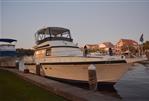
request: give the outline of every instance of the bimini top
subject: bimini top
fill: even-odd
[[[16,41],[18,40],[12,39],[4,38],[0,38],[0,42],[6,42],[11,43]]]
[[[60,40],[71,41],[72,43],[73,39],[71,38],[70,31],[70,30],[65,28],[57,27],[46,27],[48,28],[43,28],[37,31],[35,35],[36,43],[38,44],[42,43],[46,41],[56,40]]]

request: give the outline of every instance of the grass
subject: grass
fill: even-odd
[[[23,80],[16,75],[8,71],[4,70],[1,70],[0,68],[0,101],[68,101],[63,98],[53,94],[43,89],[28,82]]]

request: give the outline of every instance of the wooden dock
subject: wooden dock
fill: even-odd
[[[8,69],[4,68],[4,69],[12,72],[16,74],[23,79],[28,81],[38,86],[56,94],[57,95],[61,96],[71,101],[119,101],[121,100],[110,96],[108,96],[104,95],[98,92],[84,89],[80,88],[67,84],[52,80],[48,79],[44,77],[40,76],[34,74],[26,73],[21,72],[16,69]]]

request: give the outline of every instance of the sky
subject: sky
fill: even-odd
[[[74,42],[79,44],[80,47],[86,44],[96,44],[109,41],[114,44],[123,38],[130,39],[134,40],[138,42],[141,35],[143,33],[145,41],[149,40],[149,0],[0,0],[0,38],[13,38],[18,40],[16,47],[21,48],[32,48],[35,44],[35,40],[34,35],[36,32],[38,30],[45,27],[62,27],[70,29]]]

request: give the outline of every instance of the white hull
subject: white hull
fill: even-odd
[[[66,64],[61,65],[57,64],[59,65],[54,64],[56,65],[51,64],[53,65],[47,64],[43,64],[41,69],[40,70],[42,76],[45,76],[55,78],[74,81],[88,82],[88,68],[90,64]],[[128,69],[130,66],[130,64],[122,63],[117,63],[115,64],[95,64],[96,68],[97,80],[98,82],[109,83],[113,84],[117,82],[128,70]],[[35,65],[27,65],[27,67],[31,73],[36,73],[36,69]]]
[[[16,57],[0,57],[0,67],[15,67],[16,65]]]
[[[147,59],[147,57],[138,57],[134,58],[126,58],[127,63],[136,63],[142,61],[146,61]]]

